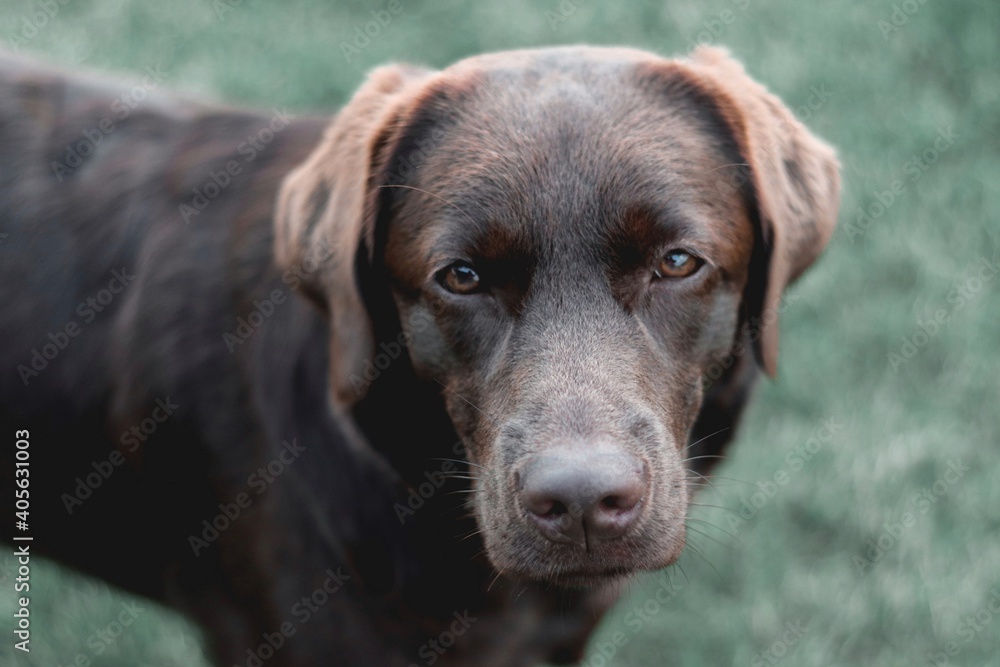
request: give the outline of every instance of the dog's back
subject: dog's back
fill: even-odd
[[[48,413],[50,400],[71,414],[86,411],[112,391],[115,356],[112,328],[142,309],[138,294],[160,289],[157,310],[179,310],[171,301],[219,301],[222,276],[213,275],[222,254],[269,252],[269,238],[245,238],[248,226],[270,216],[276,191],[283,175],[304,157],[321,132],[322,121],[293,121],[279,113],[272,116],[216,109],[170,98],[158,91],[155,71],[133,86],[113,86],[100,81],[76,80],[16,59],[0,59],[0,211],[4,260],[0,268],[0,290],[6,293],[7,315],[0,324],[6,373],[0,381],[4,408],[26,418],[34,410]]]
[[[223,337],[278,278],[271,266],[270,213],[282,176],[304,158],[321,133],[324,121],[228,110],[179,100],[158,90],[160,73],[154,69],[133,85],[114,85],[95,78],[71,76],[22,60],[4,57],[0,63],[0,296],[6,314],[0,321],[0,366],[0,421],[6,431],[28,429],[35,444],[31,490],[35,547],[139,592],[160,596],[164,571],[188,546],[180,538],[211,496],[204,474],[225,469],[201,438],[238,400],[239,357],[226,347]],[[158,439],[176,449],[167,453],[145,445]],[[156,473],[140,478],[135,471],[143,467]],[[183,479],[187,492],[170,492]]]

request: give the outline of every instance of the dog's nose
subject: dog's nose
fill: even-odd
[[[546,538],[558,542],[573,542],[588,546],[595,539],[609,540],[622,536],[635,525],[641,513],[642,502],[647,492],[646,471],[641,461],[625,453],[575,454],[559,453],[534,455],[518,473],[519,497],[529,519]]]

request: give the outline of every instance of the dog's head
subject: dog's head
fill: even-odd
[[[773,375],[777,357],[777,305],[784,287],[817,258],[835,224],[839,192],[838,166],[832,150],[809,134],[788,110],[719,49],[700,49],[688,60],[669,60],[627,49],[565,48],[477,56],[439,72],[391,66],[376,70],[331,126],[323,144],[283,185],[277,219],[277,254],[284,266],[305,262],[316,248],[329,248],[309,288],[328,308],[332,319],[331,382],[337,401],[348,406],[361,398],[381,325],[372,303],[387,302],[414,371],[443,396],[454,426],[478,469],[474,508],[492,563],[506,574],[573,585],[670,564],[683,549],[688,498],[683,453],[702,401],[702,381],[709,364],[731,350],[739,330],[749,331],[759,364]]]

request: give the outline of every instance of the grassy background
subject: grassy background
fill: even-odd
[[[440,66],[480,51],[563,43],[627,44],[674,55],[698,41],[725,44],[794,109],[818,89],[829,93],[818,109],[799,111],[810,127],[840,148],[845,186],[840,228],[821,264],[791,291],[797,298],[784,314],[780,378],[761,386],[731,460],[718,471],[723,478],[697,501],[744,512],[696,508],[692,549],[670,573],[674,593],[666,606],[650,600],[663,575],[651,575],[636,584],[598,634],[588,665],[924,665],[953,641],[949,665],[1000,665],[1000,619],[985,606],[1000,582],[1000,280],[969,282],[982,261],[1000,261],[997,212],[1000,208],[1000,3],[932,0],[809,3],[792,0],[673,0],[669,2],[411,2],[349,62],[341,48],[383,3],[243,0],[164,0],[68,0],[19,50],[49,61],[132,75],[156,64],[168,72],[167,85],[185,93],[267,108],[332,111],[346,99],[368,68],[395,59]],[[82,653],[96,666],[205,666],[195,629],[175,615],[139,600],[145,611],[114,644],[98,653],[86,639],[113,619],[126,596],[45,562],[33,570],[34,648],[31,665],[67,665]],[[0,6],[0,41],[20,34],[39,3],[5,0]],[[941,308],[950,320],[931,337],[918,336],[914,356],[894,369],[889,359]],[[863,233],[854,234],[859,207],[869,208],[898,179],[903,191]],[[949,127],[957,136],[923,172],[912,161]],[[786,457],[811,440],[816,454],[799,466]],[[888,548],[875,560],[857,564],[879,537]],[[7,637],[0,646],[0,664],[19,663]],[[12,595],[0,595],[0,614],[10,617]],[[10,558],[0,558],[0,577],[8,587]],[[825,440],[824,419],[837,427]]]

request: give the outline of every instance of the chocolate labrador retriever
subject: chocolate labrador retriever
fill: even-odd
[[[629,49],[573,47],[483,55],[439,71],[400,66],[377,68],[333,121],[205,106],[152,92],[139,105],[122,104],[121,90],[10,59],[0,69],[0,291],[2,295],[0,413],[4,434],[30,442],[30,548],[180,609],[202,622],[219,665],[525,665],[574,662],[623,577],[673,564],[685,545],[685,515],[696,478],[730,439],[758,366],[774,374],[782,293],[818,256],[835,226],[840,182],[835,154],[722,50],[705,48],[677,61]],[[4,485],[14,478],[14,446],[4,446]],[[6,511],[5,535],[20,534]]]

